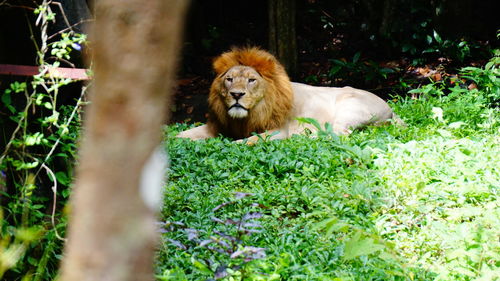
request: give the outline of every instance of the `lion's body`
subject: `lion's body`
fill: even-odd
[[[300,123],[295,118],[300,117],[316,119],[320,124],[329,123],[333,126],[334,132],[341,134],[349,134],[352,129],[384,121],[388,119],[395,118],[400,122],[386,102],[377,96],[369,92],[349,87],[340,88],[311,86],[299,83],[291,83],[282,65],[270,54],[257,48],[235,49],[218,57],[214,62],[214,66],[217,76],[212,84],[209,96],[210,117],[207,124],[196,128],[181,132],[178,137],[197,139],[202,139],[214,137],[220,134],[236,139],[248,138],[254,133],[261,134],[266,133],[273,133],[272,138],[278,139],[287,138],[294,134],[301,134],[305,129],[316,130],[312,125]]]

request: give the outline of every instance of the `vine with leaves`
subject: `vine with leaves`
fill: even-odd
[[[15,279],[46,280],[53,279],[56,275],[63,244],[66,225],[64,205],[70,192],[73,167],[76,157],[76,145],[79,135],[82,107],[87,103],[86,96],[88,85],[83,85],[73,100],[61,102],[60,96],[68,92],[67,86],[79,81],[54,75],[53,69],[63,66],[75,67],[70,58],[87,44],[86,35],[77,33],[68,22],[60,3],[47,0],[43,0],[33,11],[36,17],[33,28],[29,22],[32,41],[37,50],[36,61],[40,72],[24,81],[15,81],[0,91],[0,111],[9,118],[3,121],[2,135],[6,137],[0,152],[0,199],[2,204],[0,210],[0,278]],[[51,35],[48,34],[48,27],[55,22],[56,11],[61,13],[68,27]],[[35,34],[39,34],[39,38],[35,39]],[[39,32],[34,33],[35,27]]]

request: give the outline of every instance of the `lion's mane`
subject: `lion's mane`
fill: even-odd
[[[217,74],[211,86],[208,101],[210,111],[208,124],[215,135],[219,134],[236,139],[249,137],[252,132],[259,133],[272,129],[278,128],[283,124],[288,121],[293,104],[293,95],[290,80],[284,68],[274,56],[267,52],[255,47],[250,47],[246,48],[234,48],[216,58],[213,63],[213,68]],[[238,65],[253,67],[265,80],[265,91],[264,98],[254,107],[250,109],[247,117],[242,119],[235,119],[229,116],[227,112],[227,107],[219,94],[224,87],[222,78],[229,69]]]

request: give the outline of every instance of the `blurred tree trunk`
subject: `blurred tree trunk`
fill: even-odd
[[[173,75],[177,59],[184,14],[188,0],[102,0],[95,2],[96,20],[91,30],[91,39],[93,52],[94,84],[82,139],[77,177],[72,197],[68,239],[62,266],[60,280],[66,281],[99,280],[113,281],[140,280],[153,280],[153,257],[156,239],[154,210],[150,208],[141,196],[139,185],[143,168],[148,158],[161,141],[161,126],[166,119],[168,95],[171,91]]]
[[[276,55],[278,59],[285,67],[288,73],[292,78],[297,74],[297,54],[296,31],[295,25],[296,9],[296,0],[268,0],[269,10],[269,50]]]
[[[394,19],[395,6],[397,3],[393,0],[384,0],[383,5],[382,16],[380,26],[378,32],[382,39],[383,38],[388,38],[390,37],[391,25]]]

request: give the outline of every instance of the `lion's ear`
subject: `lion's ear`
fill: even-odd
[[[213,63],[213,68],[217,75],[218,76],[224,73],[233,66],[238,65],[238,63],[234,56],[234,53],[230,52],[226,52],[216,58]]]
[[[237,52],[238,61],[240,64],[252,67],[260,74],[264,77],[270,78],[276,74],[276,71],[279,66],[279,62],[277,60],[272,54],[257,47],[248,48],[240,49],[238,53]]]
[[[258,73],[264,77],[271,77],[275,75],[278,64],[277,60],[269,53],[261,50],[252,50],[245,58],[245,64],[250,66],[254,68]]]

